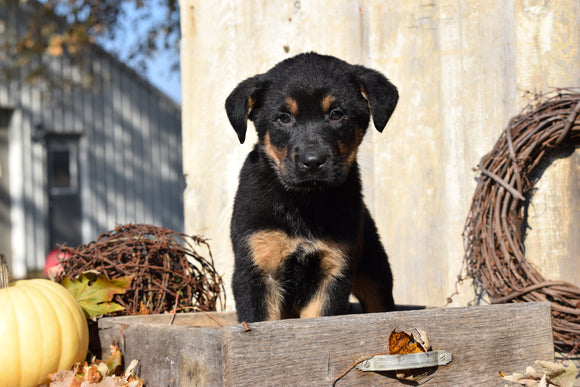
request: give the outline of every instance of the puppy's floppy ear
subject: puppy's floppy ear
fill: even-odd
[[[361,92],[369,103],[372,116],[375,127],[380,133],[384,129],[396,106],[399,97],[397,89],[387,78],[380,73],[362,66],[355,66],[355,74],[361,86]]]
[[[236,132],[239,139],[240,143],[244,143],[247,129],[247,119],[253,119],[252,111],[258,101],[259,93],[264,88],[263,75],[257,75],[241,82],[230,94],[227,98],[225,104],[226,112],[230,122]]]

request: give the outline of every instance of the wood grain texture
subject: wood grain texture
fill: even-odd
[[[224,100],[237,83],[296,53],[313,50],[377,69],[385,74],[399,88],[400,101],[384,133],[369,130],[359,152],[366,199],[390,258],[395,280],[395,299],[397,303],[443,306],[454,288],[464,252],[462,233],[476,183],[473,168],[491,148],[507,124],[530,100],[531,93],[548,91],[551,87],[567,87],[580,85],[580,8],[577,0],[532,1],[528,0],[453,1],[386,1],[382,0],[340,1],[303,0],[286,2],[181,0],[182,15],[183,147],[187,188],[185,192],[185,220],[187,233],[202,233],[210,238],[218,270],[229,284],[234,260],[227,231],[240,166],[256,138],[250,125],[245,145],[239,145],[223,108]],[[535,232],[527,241],[529,253],[542,259],[551,280],[566,275],[572,283],[578,280],[578,222],[580,214],[577,183],[579,174],[578,157],[555,168],[556,179],[545,179],[548,190],[555,187],[553,196],[538,200]],[[474,298],[467,281],[454,305],[463,305]]]
[[[139,361],[139,375],[146,380],[148,386],[218,386],[222,384],[221,326],[203,313],[176,314],[175,320],[170,325],[171,315],[129,316],[99,319],[99,336],[105,360],[109,355],[109,346],[113,343],[118,344],[127,365],[133,358]],[[237,317],[235,313],[210,313],[224,324],[237,324]]]
[[[227,326],[223,331],[223,360],[224,386],[256,385],[328,385],[360,357],[387,352],[387,343],[390,332],[394,329],[422,328],[426,332],[434,349],[446,350],[452,354],[454,360],[447,366],[439,367],[422,385],[487,385],[505,385],[498,375],[499,371],[509,374],[523,371],[536,360],[553,360],[554,356],[549,303],[530,303],[462,308],[434,309],[375,314],[340,316],[315,319],[293,320],[249,324],[251,331],[246,333],[241,325]],[[379,374],[352,370],[336,385],[401,385],[390,373]]]

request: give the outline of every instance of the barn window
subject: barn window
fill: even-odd
[[[68,150],[57,150],[52,153],[52,174],[51,179],[52,183],[52,187],[57,188],[71,188],[70,153]]]
[[[76,148],[69,143],[65,142],[57,143],[53,142],[48,144],[48,163],[49,185],[51,193],[56,194],[73,194],[77,192],[77,177]]]

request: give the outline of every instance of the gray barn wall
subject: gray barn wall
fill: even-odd
[[[0,107],[14,110],[9,126],[9,154],[12,238],[12,247],[0,246],[10,258],[13,276],[23,276],[27,271],[44,268],[44,257],[48,250],[48,209],[46,151],[43,141],[33,139],[44,133],[80,134],[79,165],[83,244],[93,240],[101,233],[128,222],[159,225],[183,232],[183,180],[181,154],[181,113],[178,105],[100,48],[94,46],[88,66],[82,70],[94,73],[94,81],[88,88],[63,86],[44,93],[39,86],[16,80],[0,85]],[[68,64],[66,58],[44,56],[41,63],[57,78],[62,75],[80,80],[82,72]]]

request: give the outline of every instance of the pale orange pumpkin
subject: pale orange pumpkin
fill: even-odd
[[[74,363],[84,361],[87,353],[89,336],[87,322],[83,311],[72,295],[60,284],[45,279],[18,280],[9,286],[0,289],[0,387],[31,386],[47,382],[49,373],[70,368]],[[7,276],[6,269],[2,270],[2,261],[0,256],[0,277]]]

